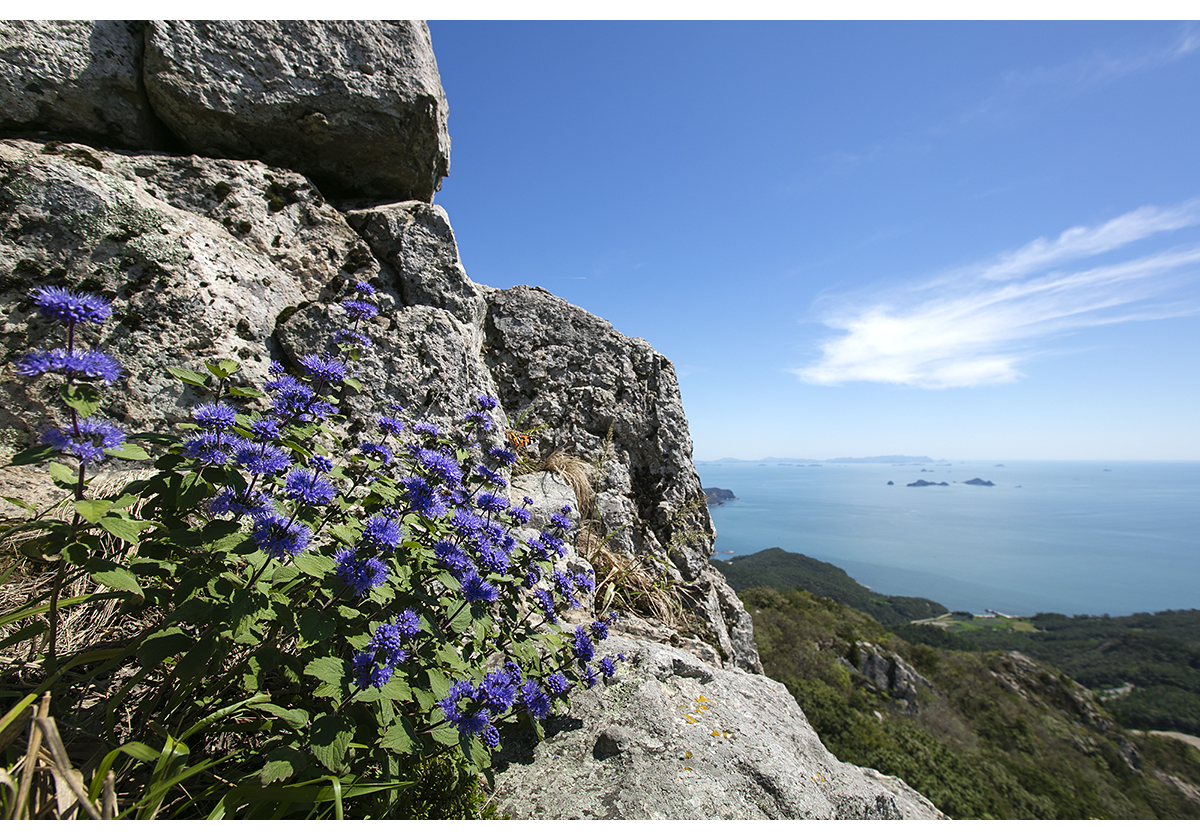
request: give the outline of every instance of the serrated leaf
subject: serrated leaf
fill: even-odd
[[[167,372],[174,377],[192,386],[203,388],[208,388],[210,379],[206,376],[188,369],[180,368],[168,367]]]
[[[325,683],[340,686],[345,676],[345,663],[342,659],[337,657],[328,656],[311,660],[304,669],[305,674],[315,677]]]
[[[229,392],[232,397],[250,399],[256,399],[265,398],[267,394],[260,390],[250,387],[231,387]]]
[[[150,459],[151,455],[144,449],[137,445],[128,442],[117,448],[108,450],[112,457],[119,459],[133,461],[140,461]]]
[[[312,645],[332,637],[336,629],[336,621],[332,615],[315,608],[308,608],[301,613],[298,623],[299,635],[303,645]]]
[[[27,448],[13,456],[10,465],[30,465],[43,463],[57,455],[57,450],[51,446],[46,444],[39,444]]]
[[[459,744],[459,734],[455,729],[449,726],[442,726],[436,728],[431,731],[431,735],[434,740],[440,744],[451,746],[455,746]]]
[[[93,561],[89,566],[89,572],[92,579],[100,584],[113,589],[131,592],[143,596],[143,591],[138,583],[135,575],[127,568],[111,562],[104,562],[111,566],[101,570],[90,570],[97,563]]]
[[[324,715],[313,721],[310,731],[309,742],[314,756],[331,771],[340,772],[343,759],[354,734],[354,723],[349,717],[342,715]]]
[[[60,396],[67,405],[75,410],[79,418],[87,418],[99,407],[100,399],[100,391],[91,384],[66,382],[60,386]]]
[[[154,633],[145,639],[140,645],[137,652],[139,662],[146,666],[151,666],[157,664],[170,657],[186,650],[193,645],[194,639],[178,627],[173,627]]]
[[[409,686],[398,676],[394,675],[384,686],[380,688],[380,693],[383,697],[402,702],[409,702],[412,698],[413,692]]]
[[[271,703],[262,703],[254,705],[256,709],[261,710],[284,721],[292,728],[301,729],[305,727],[309,720],[309,713],[303,709],[282,707]]]
[[[335,561],[330,557],[315,553],[307,552],[295,557],[293,561],[295,567],[304,573],[319,579],[325,578],[335,567]]]
[[[98,524],[107,532],[124,541],[134,544],[139,543],[139,534],[144,530],[154,526],[153,522],[125,518],[117,515],[110,515],[100,519]]]
[[[438,699],[448,696],[451,690],[452,685],[450,680],[446,675],[436,668],[427,669],[427,674],[431,690]]]
[[[260,773],[260,780],[264,787],[274,782],[285,780],[303,771],[307,764],[307,759],[304,753],[294,748],[285,746],[272,749],[267,755],[267,760],[266,764]]]
[[[91,500],[79,500],[74,502],[73,506],[75,510],[83,519],[92,524],[98,523],[104,516],[112,505],[112,501],[97,499]]]
[[[60,462],[52,462],[49,467],[49,471],[55,485],[66,490],[72,491],[76,488],[78,481],[78,472],[70,466]]]
[[[396,753],[406,754],[412,753],[415,744],[413,735],[407,728],[405,720],[401,719],[387,729],[380,743],[382,747]]]
[[[354,545],[358,540],[360,536],[359,531],[351,527],[339,524],[328,527],[328,532],[334,537],[345,544],[350,545]]]

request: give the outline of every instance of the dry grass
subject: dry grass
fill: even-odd
[[[564,479],[572,488],[579,506],[580,515],[585,518],[590,514],[594,495],[592,482],[595,472],[594,467],[585,460],[568,455],[556,449],[542,462],[539,470],[550,472]]]

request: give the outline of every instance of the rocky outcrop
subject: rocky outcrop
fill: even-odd
[[[932,683],[918,672],[898,655],[885,651],[871,643],[858,640],[855,645],[855,655],[858,661],[857,672],[862,675],[873,688],[894,698],[910,712],[915,712],[917,708],[918,688],[932,689]],[[850,662],[846,661],[847,665],[854,666]]]
[[[720,670],[679,649],[613,634],[605,645],[605,653],[625,655],[613,680],[573,697],[571,718],[548,726],[546,739],[538,743],[533,737],[506,745],[496,776],[495,801],[500,814],[515,818],[678,819],[795,819],[800,818],[935,819],[943,816],[929,801],[899,780],[837,761],[824,747],[783,685],[762,676]]]
[[[214,158],[253,159],[304,173],[330,197],[431,201],[449,167],[450,143],[445,100],[427,26],[420,21],[0,21],[0,129],[134,150],[188,151]]]
[[[186,418],[198,398],[164,369],[236,357],[244,385],[262,381],[268,365],[320,351],[346,316],[337,301],[350,284],[366,281],[378,289],[379,313],[363,327],[372,341],[356,364],[362,394],[346,396],[359,415],[389,401],[405,404],[407,415],[435,421],[461,416],[480,392],[500,398],[495,444],[508,422],[533,431],[527,453],[535,465],[552,452],[593,464],[596,496],[579,497],[568,481],[546,471],[512,478],[512,496],[533,498],[534,525],[565,504],[594,516],[609,547],[662,572],[697,617],[694,633],[625,614],[614,646],[628,657],[618,681],[575,699],[571,715],[542,744],[511,756],[502,777],[504,811],[525,816],[588,814],[599,817],[928,817],[938,813],[901,783],[839,763],[825,750],[784,688],[762,677],[750,618],[723,576],[708,565],[713,536],[673,366],[644,340],[623,336],[608,323],[538,288],[489,289],[467,277],[446,211],[428,203],[448,165],[446,107],[423,23],[0,23],[4,64],[0,72],[0,280],[0,421],[12,445],[23,446],[46,424],[57,423],[39,386],[13,376],[11,361],[47,339],[48,328],[29,316],[29,289],[51,283],[113,299],[115,316],[91,332],[127,369],[105,396],[105,413],[134,431],[163,430]],[[37,475],[0,472],[0,494],[34,499]],[[568,549],[564,567],[580,573],[587,559]]]

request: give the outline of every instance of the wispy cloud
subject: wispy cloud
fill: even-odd
[[[1107,324],[1194,314],[1196,310],[1152,303],[1167,290],[1200,275],[1200,246],[1172,249],[1104,265],[1064,270],[1071,262],[1107,253],[1157,234],[1200,224],[1200,200],[1165,209],[1144,207],[1094,227],[1072,227],[1053,240],[1042,238],[988,261],[941,274],[927,282],[863,302],[846,303],[823,320],[826,325],[845,333],[821,345],[823,355],[815,364],[793,371],[807,383],[828,385],[852,381],[871,381],[934,388],[1006,383],[1021,378],[1020,366],[1040,351],[1042,341],[1067,332]]]

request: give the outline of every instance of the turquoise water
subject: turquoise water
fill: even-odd
[[[969,461],[950,465],[825,464],[817,466],[742,463],[696,463],[704,486],[730,489],[739,499],[710,509],[718,534],[715,549],[721,559],[778,546],[838,565],[861,583],[883,593],[929,597],[953,609],[1029,614],[1041,611],[1116,615],[1171,609],[1200,608],[1200,463],[1120,462]],[[906,487],[919,478],[950,486]],[[993,481],[993,487],[963,485],[973,477]]]

